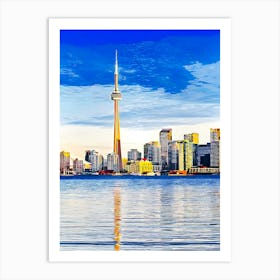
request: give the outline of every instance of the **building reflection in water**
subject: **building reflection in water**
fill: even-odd
[[[114,249],[115,251],[119,251],[121,247],[120,243],[121,241],[121,234],[120,230],[121,224],[121,191],[120,187],[115,187],[114,192],[114,236],[115,242]]]

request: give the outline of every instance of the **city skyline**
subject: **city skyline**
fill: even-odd
[[[204,146],[209,144],[213,142],[220,141],[220,128],[210,128],[208,134],[209,132],[209,141],[201,143],[199,139],[200,137],[199,133],[193,132],[188,134],[180,135],[182,136],[176,139],[172,138],[172,128],[162,128],[159,132],[159,136],[157,140],[152,140],[142,144],[142,149],[138,150],[137,148],[132,148],[126,151],[128,152],[122,156],[122,160],[130,160],[130,157],[137,157],[137,160],[146,159],[148,160],[148,157],[145,156],[145,146],[150,145],[155,145],[159,148],[158,163],[161,163],[162,159],[161,160],[162,154],[161,149],[162,145],[160,144],[161,134],[162,131],[169,130],[171,131],[171,139],[167,144],[173,142],[181,142],[186,141],[195,144],[199,146]],[[68,150],[60,150],[60,152],[66,153],[70,155],[70,160],[82,160],[85,162],[90,162],[89,157],[89,153],[92,152],[96,153],[100,156],[106,158],[110,154],[114,155],[114,152],[105,153],[105,154],[102,153],[94,147],[92,147],[89,149],[81,152],[82,156],[78,157],[72,154],[72,151]],[[134,155],[130,153],[135,153]]]
[[[120,105],[120,109],[122,144],[123,153],[127,154],[128,150],[135,148],[143,153],[143,144],[150,141],[158,141],[158,131],[162,128],[172,126],[174,140],[183,134],[194,132],[200,133],[201,143],[209,142],[209,129],[220,126],[219,119],[219,32],[214,30],[202,31],[190,31],[186,30],[176,31],[116,31],[81,31],[61,30],[61,83],[60,87],[61,95],[61,150],[72,150],[74,156],[82,158],[84,151],[90,149],[97,149],[103,154],[107,154],[113,151],[113,115],[112,104],[109,99],[114,85],[113,80],[114,68],[112,55],[117,48],[119,52],[119,86],[124,99]]]

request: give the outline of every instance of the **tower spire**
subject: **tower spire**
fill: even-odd
[[[117,50],[115,50],[115,74],[118,74],[118,63]]]
[[[117,49],[115,52],[115,69],[114,78],[115,88],[115,92],[118,92],[118,64]]]

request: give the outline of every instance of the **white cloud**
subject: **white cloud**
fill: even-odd
[[[66,75],[72,78],[78,78],[79,76],[78,74],[74,73],[75,72],[71,69],[67,68],[62,68],[60,71],[60,72],[62,75]]]
[[[120,87],[123,97],[119,104],[122,126],[127,128],[132,127],[135,129],[140,128],[152,128],[166,126],[185,124],[189,125],[204,122],[216,120],[219,118],[219,103],[203,102],[203,92],[195,93],[196,97],[190,94],[190,89],[186,89],[188,94],[184,91],[177,94],[170,94],[161,89],[154,90],[137,85],[126,85]],[[113,103],[110,98],[112,87],[111,85],[96,85],[92,86],[78,87],[70,86],[61,86],[61,123],[66,124],[87,125],[108,127],[112,124],[113,114]]]

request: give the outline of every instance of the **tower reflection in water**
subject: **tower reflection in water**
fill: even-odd
[[[115,242],[114,249],[115,251],[119,251],[121,247],[120,243],[121,241],[121,234],[120,230],[121,224],[121,191],[120,187],[115,187],[114,192],[114,236]]]

